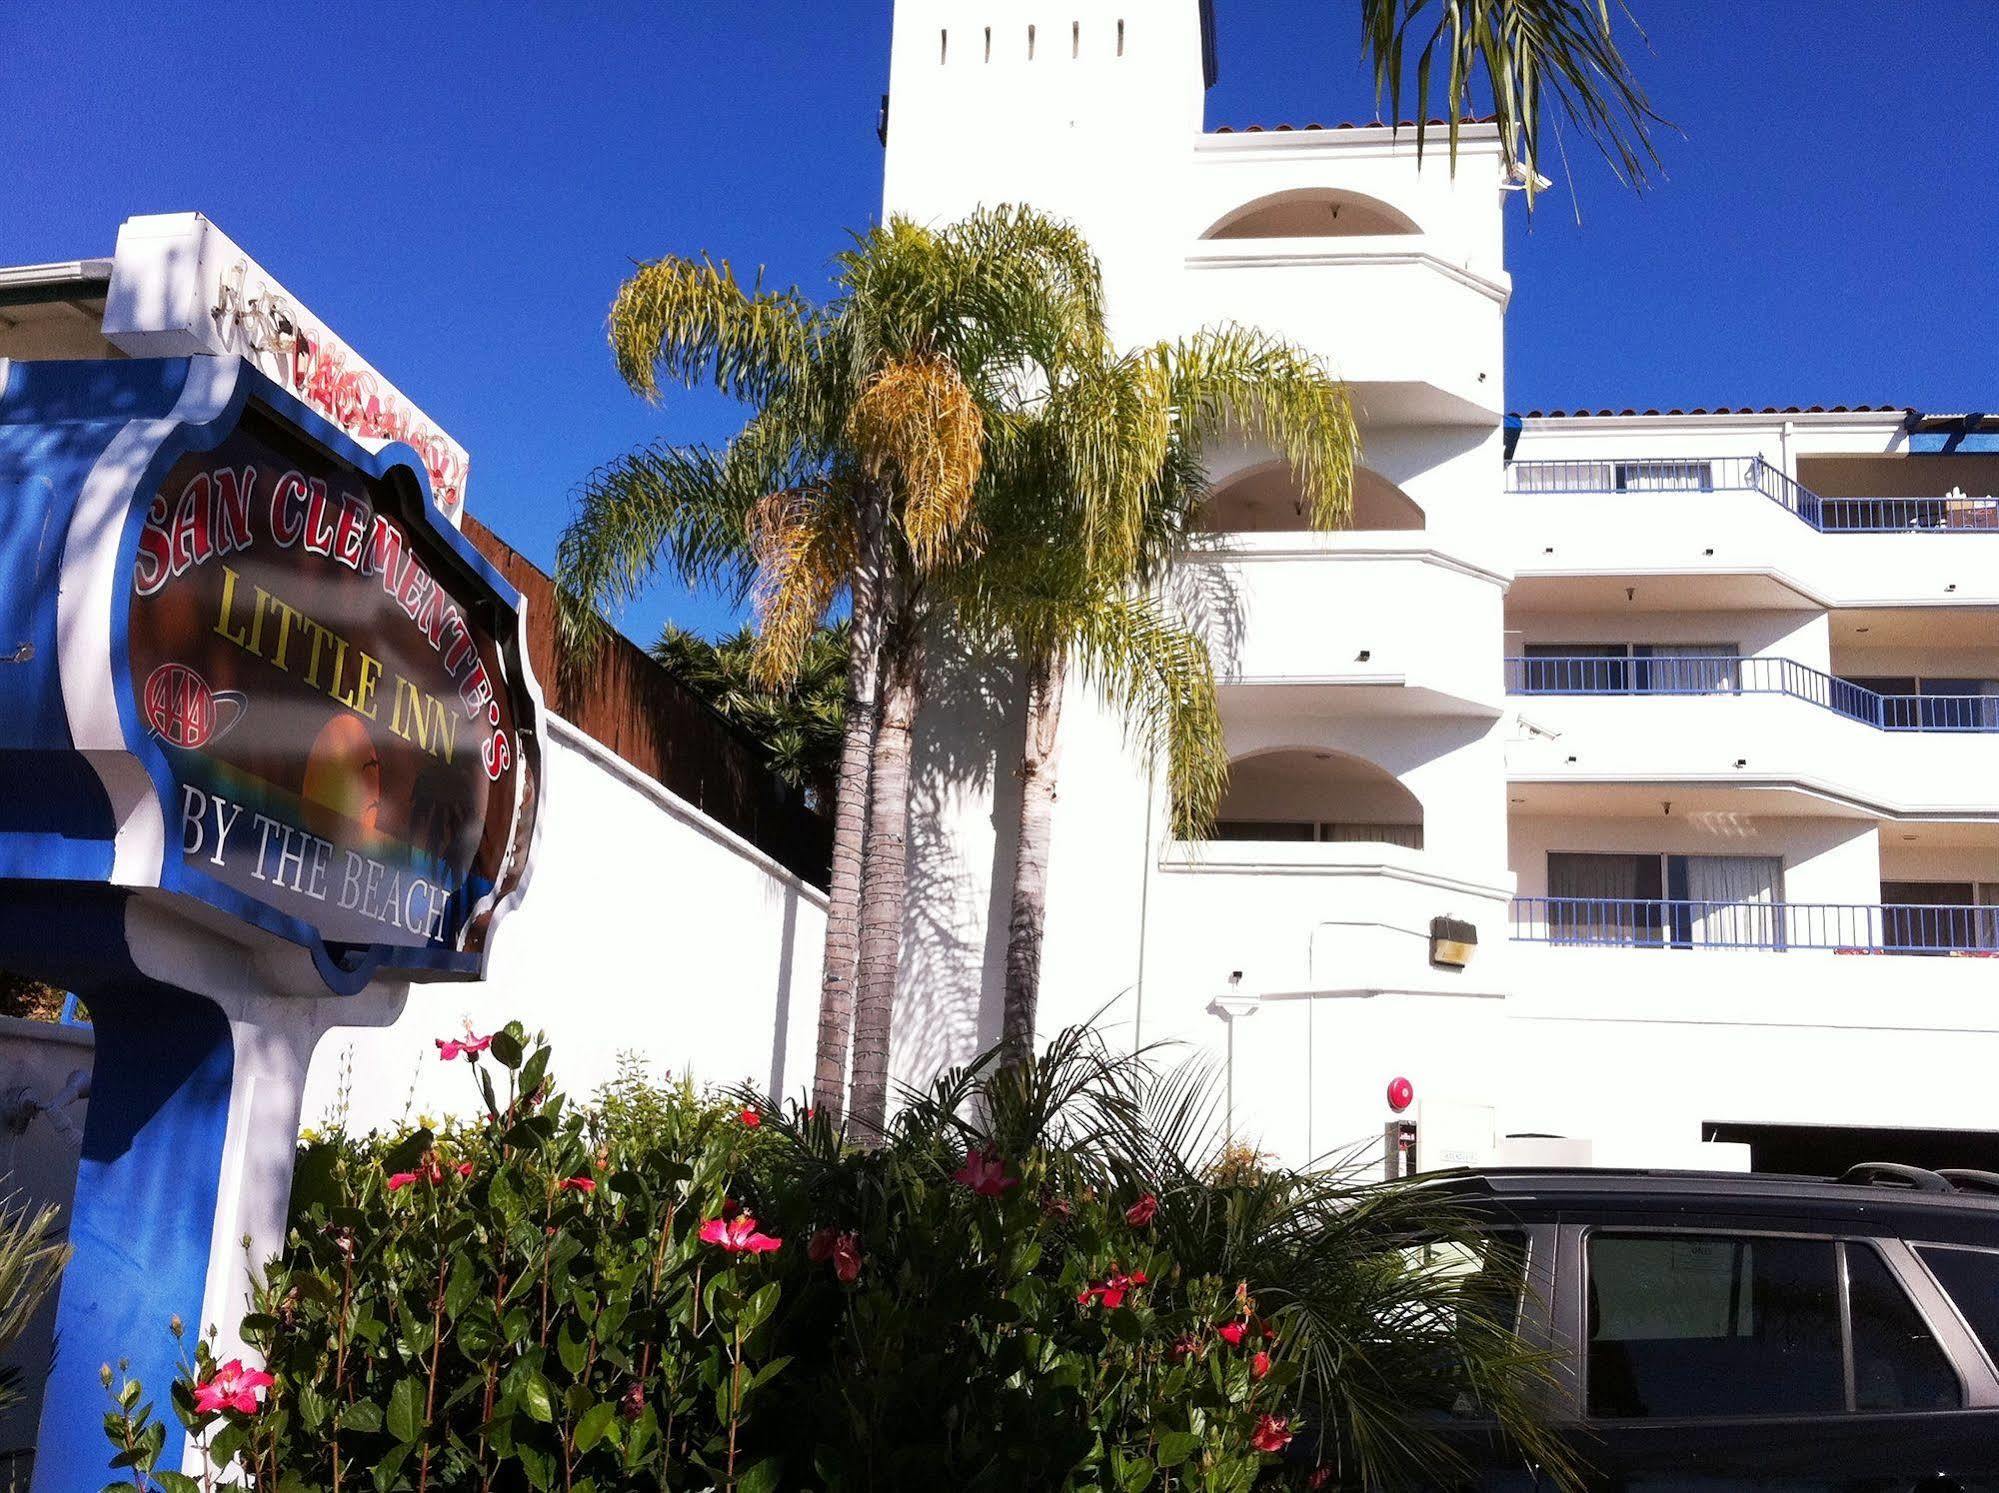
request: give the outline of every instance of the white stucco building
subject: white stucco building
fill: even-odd
[[[1999,439],[1968,419],[1893,409],[1506,414],[1504,214],[1513,207],[1494,127],[1466,125],[1455,174],[1437,132],[1419,171],[1414,133],[1373,126],[1205,132],[1213,23],[1197,0],[897,0],[887,117],[885,211],[931,221],[1020,201],[1076,221],[1100,252],[1117,335],[1135,343],[1233,320],[1287,335],[1323,357],[1354,389],[1365,449],[1351,532],[1306,533],[1287,469],[1249,448],[1213,460],[1212,538],[1182,564],[1177,589],[1212,631],[1236,773],[1217,840],[1174,844],[1157,779],[1076,684],[1065,713],[1041,1019],[1043,1032],[1093,1016],[1132,1041],[1194,1043],[1230,1064],[1236,1128],[1292,1160],[1383,1144],[1391,1079],[1411,1080],[1421,1162],[1500,1158],[1836,1167],[1867,1154],[1999,1159],[1999,959],[1999,858],[1999,502]],[[916,1079],[997,1036],[1019,701],[945,684],[919,786],[900,1070]],[[1433,918],[1473,924],[1477,948],[1460,968],[1432,963]]]

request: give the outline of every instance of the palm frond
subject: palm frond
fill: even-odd
[[[954,364],[938,357],[894,361],[870,380],[852,409],[851,432],[862,464],[872,477],[894,481],[900,494],[901,528],[911,556],[920,570],[931,570],[978,542],[971,516],[983,459],[983,422],[978,405]]]
[[[1220,434],[1232,432],[1274,448],[1287,460],[1303,491],[1314,528],[1343,527],[1351,513],[1353,475],[1360,445],[1349,390],[1314,357],[1283,339],[1252,329],[1226,324],[1155,349],[1184,427],[1182,437],[1197,449]]]
[[[756,570],[755,605],[758,621],[757,647],[750,676],[764,688],[781,687],[796,678],[805,653],[834,600],[853,572],[855,545],[851,506],[837,489],[827,484],[812,484],[769,494],[752,509],[748,522],[749,544]]]
[[[1619,17],[1637,29],[1627,4],[1611,0],[1361,0],[1363,47],[1373,66],[1377,96],[1386,95],[1394,117],[1402,117],[1404,90],[1413,84],[1419,161],[1428,131],[1437,71],[1443,72],[1440,108],[1446,120],[1453,168],[1458,154],[1462,122],[1478,112],[1474,89],[1482,72],[1508,167],[1518,166],[1531,203],[1537,190],[1543,116],[1550,97],[1561,118],[1591,141],[1621,180],[1637,189],[1660,164],[1650,127],[1667,123],[1653,108],[1619,47],[1615,23]]]
[[[760,281],[745,290],[727,262],[671,256],[642,264],[621,286],[608,317],[608,334],[618,371],[629,387],[652,402],[659,400],[661,378],[689,387],[710,381],[725,394],[758,403],[805,370],[815,312],[795,290],[765,291]]]
[[[1066,630],[1077,661],[1149,753],[1167,763],[1174,833],[1180,839],[1200,838],[1211,826],[1229,782],[1229,759],[1216,691],[1213,662],[1204,638],[1179,623],[1148,593],[1119,590],[1098,595],[1091,604],[1074,611]]]

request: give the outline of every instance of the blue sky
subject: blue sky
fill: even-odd
[[[539,563],[550,563],[574,485],[592,466],[640,440],[725,437],[732,412],[716,398],[674,394],[662,410],[636,402],[612,374],[601,334],[604,309],[632,258],[704,249],[816,289],[830,255],[879,208],[880,151],[872,127],[887,73],[889,0],[758,0],[757,5],[444,3],[391,8],[320,3],[165,5],[99,0],[83,26],[70,0],[0,3],[0,264],[108,254],[121,219],[137,212],[204,210],[470,449],[472,508]],[[1636,197],[1581,151],[1570,183],[1511,221],[1508,389],[1513,408],[1880,402],[1949,410],[1999,407],[1999,11],[1990,0],[1755,0],[1632,0],[1651,39],[1635,60],[1660,109],[1685,133],[1662,133],[1667,179]],[[1209,100],[1210,125],[1372,117],[1350,0],[1217,0],[1222,78]],[[730,620],[723,606],[664,585],[622,620],[643,639],[666,617],[707,628]]]

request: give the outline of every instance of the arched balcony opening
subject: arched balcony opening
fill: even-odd
[[[1212,533],[1302,532],[1309,529],[1305,501],[1288,464],[1280,460],[1261,465],[1224,482],[1209,494],[1202,511],[1201,528]],[[1348,528],[1364,531],[1422,530],[1427,526],[1423,509],[1394,483],[1367,468],[1355,469],[1352,515]]]
[[[1300,189],[1273,194],[1241,206],[1218,221],[1201,237],[1213,240],[1275,238],[1327,238],[1418,234],[1422,231],[1412,218],[1384,201],[1355,192],[1329,189]]]
[[[1217,816],[1214,838],[1221,840],[1384,844],[1419,850],[1424,846],[1424,815],[1421,801],[1389,772],[1361,758],[1327,750],[1285,749],[1247,756],[1232,765],[1230,785]]]

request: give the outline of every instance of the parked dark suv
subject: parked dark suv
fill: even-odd
[[[1775,1493],[1893,1493],[1999,1489],[1999,1175],[1871,1164],[1836,1181],[1744,1174],[1501,1169],[1440,1175],[1434,1184],[1492,1219],[1495,1269],[1524,1274],[1519,1331],[1555,1357],[1554,1413],[1599,1489],[1654,1493],[1747,1488]],[[1480,1488],[1523,1489],[1547,1485],[1532,1469],[1496,1456]]]

